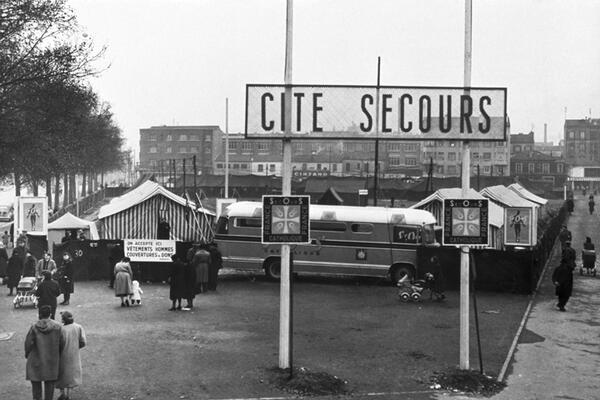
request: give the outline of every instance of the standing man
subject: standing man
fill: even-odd
[[[51,311],[50,318],[54,320],[57,306],[57,298],[60,294],[60,291],[58,283],[52,279],[52,275],[50,271],[47,270],[42,272],[44,279],[39,285],[36,291],[36,297],[38,297],[38,304],[39,318],[42,318],[41,314],[41,310],[43,306],[51,306]]]
[[[559,236],[559,240],[561,241],[561,249],[564,249],[565,247],[566,242],[568,241],[570,242],[572,238],[571,232],[568,230],[566,225],[562,225],[561,229],[558,236]]]
[[[209,251],[210,255],[209,273],[208,282],[208,290],[212,291],[216,291],[218,279],[218,273],[222,266],[222,256],[218,248],[216,243],[212,242],[208,246],[207,250]]]
[[[572,293],[573,281],[572,270],[564,259],[563,259],[558,267],[554,271],[552,276],[552,280],[555,286],[555,293],[558,298],[558,302],[556,306],[560,311],[564,312],[566,311],[565,306],[569,299]]]
[[[31,381],[33,398],[35,400],[42,400],[42,381],[44,384],[44,400],[53,400],[54,384],[58,378],[59,370],[60,353],[62,349],[61,338],[61,325],[50,318],[51,312],[51,307],[47,305],[40,307],[39,313],[40,319],[30,327],[26,337],[24,346],[25,350],[26,364],[26,379]]]
[[[576,252],[571,246],[571,242],[572,241],[568,240],[565,242],[565,246],[562,252],[562,259],[567,265],[571,270],[571,271],[575,269],[576,265],[576,259],[577,257]]]
[[[56,263],[52,260],[48,251],[43,253],[43,258],[39,260],[36,266],[36,276],[39,279],[43,277],[43,271],[49,271],[52,275],[57,271]]]

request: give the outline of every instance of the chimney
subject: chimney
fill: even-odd
[[[547,143],[547,123],[544,123],[544,143]]]

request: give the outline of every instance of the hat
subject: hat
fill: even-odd
[[[42,274],[43,275],[45,279],[50,279],[52,275],[51,272],[46,270],[47,271],[43,271]]]
[[[72,313],[68,311],[64,311],[60,313],[63,321],[66,325],[67,324],[73,323],[74,319]]]

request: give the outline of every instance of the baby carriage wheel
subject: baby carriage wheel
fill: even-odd
[[[406,302],[410,299],[410,295],[406,292],[401,292],[399,296],[402,301]]]
[[[416,292],[412,294],[411,297],[413,301],[419,301],[421,297],[421,294],[417,292]]]

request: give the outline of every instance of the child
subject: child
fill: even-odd
[[[141,305],[141,294],[143,294],[143,292],[137,280],[132,281],[132,293],[130,296],[131,304],[134,305],[134,304]]]

